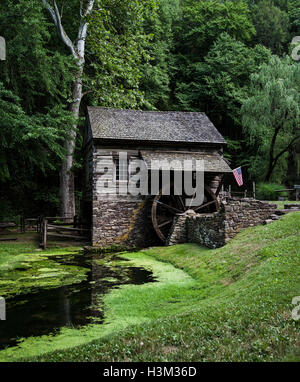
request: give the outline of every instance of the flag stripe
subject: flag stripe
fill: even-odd
[[[238,185],[238,186],[242,186],[243,184],[243,180],[241,167],[239,167],[233,170],[233,174]]]

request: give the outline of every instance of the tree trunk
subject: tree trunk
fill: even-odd
[[[278,133],[279,133],[280,127],[277,127],[275,130],[274,135],[273,135],[270,147],[269,156],[269,162],[267,174],[266,173],[265,180],[267,182],[269,182],[271,176],[274,169],[275,164],[274,163],[274,150],[277,137]]]
[[[76,139],[72,139],[72,141],[68,141],[64,144],[68,153],[62,163],[60,174],[60,216],[70,219],[66,222],[71,222],[75,215],[75,206],[74,187],[75,189],[74,180],[74,175],[72,170],[73,164],[73,155],[74,151],[72,145],[75,140]]]
[[[75,197],[74,193],[75,189],[73,168],[74,160],[74,155],[76,143],[76,135],[77,125],[74,125],[70,133],[70,137],[65,141],[66,156],[63,161],[60,173],[60,212],[62,216],[71,220],[73,219],[76,213],[75,210]],[[71,105],[70,110],[77,120],[79,116],[79,110],[82,97],[82,84],[83,64],[78,64],[79,68],[78,72],[77,77],[73,85],[73,89],[72,98],[74,100]]]
[[[265,182],[269,182],[271,176],[274,169],[273,163],[272,164],[270,161],[269,166],[265,179]]]

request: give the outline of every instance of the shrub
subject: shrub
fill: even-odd
[[[279,184],[273,183],[259,183],[257,187],[257,192],[256,194],[258,199],[265,200],[277,200],[279,196],[284,197],[288,197],[288,192],[286,191],[278,192],[274,192],[277,190],[284,190],[285,188],[286,187]]]

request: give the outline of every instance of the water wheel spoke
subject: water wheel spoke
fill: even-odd
[[[195,200],[196,193],[196,191],[192,196],[190,200],[189,204],[187,208],[188,209],[193,208],[191,206],[193,202],[194,198]]]
[[[181,207],[180,202],[177,196],[173,195],[171,195],[171,198],[173,202],[173,205],[177,207],[174,207],[180,209]]]
[[[208,206],[208,205],[215,204],[215,200],[211,201],[201,205],[201,206],[194,208],[193,209],[195,212],[199,210]]]
[[[159,224],[158,225],[159,229],[160,228],[168,224],[172,223],[173,219],[170,219],[166,221]]]
[[[178,195],[178,198],[180,202],[180,206],[181,206],[183,212],[186,211],[186,207],[182,197],[181,195]]]
[[[159,203],[158,204],[172,212],[173,214],[182,213],[182,211],[180,211],[180,210],[176,208],[166,204],[157,200],[156,199],[155,203]]]

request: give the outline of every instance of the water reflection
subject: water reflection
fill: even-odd
[[[108,266],[97,262],[100,258],[96,256],[88,256],[79,254],[73,255],[54,256],[50,258],[55,262],[66,265],[74,265],[84,267],[88,269],[87,280],[80,283],[48,290],[40,289],[35,293],[17,296],[7,300],[7,317],[6,321],[0,321],[0,349],[16,345],[19,338],[24,338],[32,336],[49,335],[56,335],[62,327],[73,327],[77,328],[90,323],[103,323],[104,316],[103,297],[110,290],[125,284],[141,284],[155,281],[151,272],[142,268],[128,266],[124,265],[124,258],[121,265],[116,264],[117,257],[110,257],[110,261],[114,261],[114,266]]]

